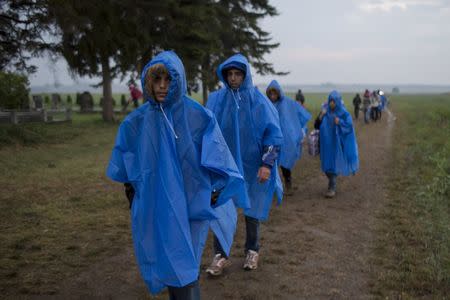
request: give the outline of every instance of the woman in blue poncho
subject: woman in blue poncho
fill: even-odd
[[[126,184],[131,207],[131,218],[134,249],[141,275],[152,293],[159,293],[164,287],[168,287],[171,299],[199,299],[199,291],[198,280],[201,257],[209,228],[213,230],[225,251],[229,251],[236,224],[236,211],[233,201],[245,206],[243,198],[239,196],[245,189],[243,180],[212,113],[186,96],[186,79],[183,64],[174,52],[166,51],[154,57],[144,68],[141,78],[146,103],[127,116],[120,126],[115,144],[106,174],[112,179]],[[216,191],[222,191],[218,197]]]
[[[293,194],[292,187],[292,182],[291,171],[295,165],[296,161],[301,158],[302,148],[302,141],[306,133],[307,127],[307,123],[310,119],[311,115],[302,105],[286,96],[277,81],[273,80],[266,89],[266,93],[268,97],[273,103],[279,114],[280,124],[283,135],[283,143],[280,150],[280,155],[279,162],[284,179],[285,185],[285,194],[289,196]]]
[[[322,170],[329,179],[328,190],[325,196],[331,198],[335,196],[336,192],[336,180],[338,175],[348,176],[357,172],[359,168],[358,150],[355,133],[352,122],[351,116],[342,103],[342,96],[336,91],[332,91],[328,97],[327,107],[320,113],[315,122],[315,128],[320,130],[320,150],[321,166]]]

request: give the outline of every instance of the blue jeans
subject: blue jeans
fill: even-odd
[[[326,177],[327,176],[329,181],[328,185],[328,189],[331,190],[336,191],[337,174],[330,173],[326,173]]]
[[[364,121],[366,124],[369,123],[370,115],[370,108],[364,108]]]
[[[169,295],[169,299],[172,300],[200,300],[200,293],[199,282],[195,281],[183,287],[168,287]]]
[[[246,230],[246,235],[245,252],[252,250],[258,252],[259,250],[259,229],[260,221],[254,217],[245,216]],[[228,257],[225,253],[217,238],[214,235],[214,248],[215,254],[220,254],[226,258]]]

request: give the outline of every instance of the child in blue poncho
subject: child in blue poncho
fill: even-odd
[[[341,95],[337,91],[333,91],[329,94],[327,104],[317,118],[314,125],[316,129],[320,129],[320,148],[321,168],[328,178],[328,189],[325,195],[328,198],[333,198],[336,193],[336,181],[338,175],[348,176],[357,172],[359,168],[359,163],[358,150],[355,133],[350,113],[346,110],[343,104]]]
[[[229,252],[236,225],[236,210],[233,202],[241,203],[239,196],[245,188],[243,180],[212,113],[188,97],[185,72],[182,62],[174,52],[166,51],[154,57],[145,67],[142,73],[141,80],[146,103],[127,116],[120,126],[106,174],[112,179],[126,184],[126,194],[130,201],[132,234],[135,253],[140,272],[151,293],[155,294],[168,286],[170,299],[200,299],[198,280],[201,257],[209,229],[213,230],[225,252]]]

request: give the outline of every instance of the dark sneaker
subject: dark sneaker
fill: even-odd
[[[287,196],[292,196],[293,194],[292,182],[286,182],[285,185],[285,189],[284,194]]]
[[[252,250],[248,250],[243,267],[246,270],[253,270],[257,269],[258,265],[259,256],[258,252]]]
[[[206,274],[207,273],[213,276],[218,276],[222,274],[224,269],[229,266],[231,265],[231,261],[220,254],[216,254],[213,259],[212,263],[210,265],[206,270]]]

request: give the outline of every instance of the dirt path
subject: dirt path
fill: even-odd
[[[270,220],[262,225],[261,252],[260,268],[252,272],[242,271],[244,236],[244,227],[241,217],[232,254],[233,264],[220,279],[210,279],[202,272],[201,279],[202,299],[337,299],[359,299],[372,298],[370,291],[371,266],[369,261],[373,236],[376,210],[381,207],[386,196],[383,183],[389,168],[391,133],[394,117],[385,113],[381,122],[366,126],[360,121],[356,124],[361,166],[359,173],[355,176],[344,178],[338,178],[338,193],[335,199],[326,199],[322,196],[327,186],[327,179],[320,171],[320,163],[318,158],[313,158],[306,153],[296,167],[294,174],[294,182],[298,187],[295,195],[285,199],[281,206],[272,210]],[[56,298],[150,299],[137,271],[131,247],[123,252],[102,262],[83,273],[77,278],[65,282]],[[202,271],[211,260],[211,239],[203,256]],[[164,293],[155,299],[167,299]]]

